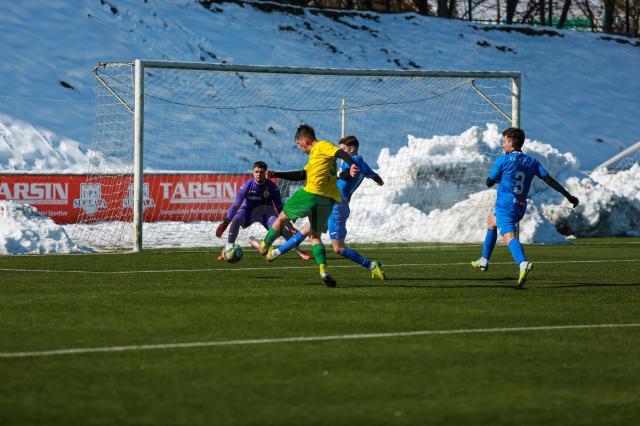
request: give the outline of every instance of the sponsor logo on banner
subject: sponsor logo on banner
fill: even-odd
[[[216,182],[164,182],[160,183],[163,198],[168,199],[171,204],[197,203],[228,202],[233,202],[236,196],[238,187],[238,182],[232,182],[218,181]]]
[[[68,183],[38,182],[0,182],[0,199],[10,200],[25,203],[37,205],[64,205],[68,203],[69,187]]]
[[[80,208],[89,216],[93,216],[100,209],[107,209],[107,204],[105,200],[101,198],[101,184],[97,183],[80,183],[80,198],[74,199],[73,206],[75,208]]]
[[[144,182],[143,187],[143,211],[150,207],[155,207],[155,201],[149,197],[149,184]],[[134,184],[129,184],[128,191],[128,198],[124,199],[122,205],[126,208],[133,209],[134,201]]]

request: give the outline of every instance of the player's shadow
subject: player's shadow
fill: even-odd
[[[476,278],[455,278],[435,277],[419,278],[415,277],[403,278],[387,278],[384,282],[380,282],[363,284],[344,284],[338,283],[338,287],[349,288],[368,288],[377,287],[400,288],[426,288],[445,289],[468,288],[493,288],[513,290],[515,288],[514,284],[514,280],[512,276],[508,277]],[[440,282],[448,282],[446,281],[459,282],[474,282],[479,284],[460,284],[440,285],[434,284]],[[401,284],[401,282],[414,281],[424,282],[424,285],[412,284]],[[497,284],[500,282],[504,282],[504,284]]]
[[[640,287],[640,283],[621,284],[599,283],[572,283],[570,284],[546,285],[540,288],[556,289],[569,288],[594,287]]]

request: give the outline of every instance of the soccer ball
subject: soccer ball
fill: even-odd
[[[223,252],[223,256],[227,263],[236,263],[241,260],[243,255],[243,251],[241,247],[237,244],[233,243],[234,244],[228,244],[224,247]]]

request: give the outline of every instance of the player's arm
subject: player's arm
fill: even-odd
[[[487,176],[486,184],[489,188],[493,186],[501,180],[502,172],[502,164],[504,156],[500,156],[495,162],[490,172],[488,178]]]
[[[563,195],[573,206],[575,208],[579,203],[578,198],[570,194],[563,186],[550,176],[547,174],[541,178],[552,188]]]
[[[220,238],[237,212],[239,208],[245,200],[250,181],[243,184],[238,191],[238,193],[234,201],[230,207],[226,215],[224,220],[218,226],[215,233],[216,237]]]
[[[302,170],[283,172],[278,172],[270,170],[267,171],[267,177],[271,179],[272,178],[276,178],[297,181],[306,180],[306,170]]]
[[[366,162],[362,161],[361,162],[361,171],[365,177],[372,179],[376,184],[380,186],[384,185],[384,182],[380,176],[372,170]]]
[[[341,149],[338,149],[334,155],[335,159],[341,159],[350,166],[350,173],[352,177],[356,177],[360,170],[360,169],[349,154]]]

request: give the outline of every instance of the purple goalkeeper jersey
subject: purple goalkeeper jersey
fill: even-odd
[[[241,185],[234,202],[229,209],[225,218],[230,221],[239,210],[250,211],[258,207],[270,206],[274,206],[277,212],[282,211],[282,199],[277,185],[268,179],[264,183],[258,184],[252,177]]]

